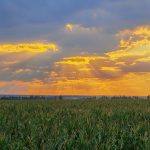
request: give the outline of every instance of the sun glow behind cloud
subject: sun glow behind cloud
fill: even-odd
[[[70,32],[72,32],[74,27],[74,25],[69,23],[65,25],[65,29]]]

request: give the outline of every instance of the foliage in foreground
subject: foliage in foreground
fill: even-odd
[[[70,101],[68,100],[56,101],[0,101],[0,149],[18,150],[29,149],[33,150],[40,149],[85,149],[114,149],[118,150],[123,149],[150,149],[150,101],[146,100],[122,100],[76,100]]]

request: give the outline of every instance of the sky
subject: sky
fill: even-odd
[[[136,95],[141,96],[150,94],[150,17],[150,0],[76,0],[0,0],[0,94],[42,95]]]

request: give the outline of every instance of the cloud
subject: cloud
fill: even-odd
[[[150,64],[150,49],[149,51],[150,46],[149,35],[150,37],[149,26],[142,26],[134,29],[128,30],[128,35],[129,35],[128,39],[122,39],[119,46],[118,45],[118,49],[105,53],[102,55],[83,55],[63,58],[63,59],[55,63],[54,69],[53,72],[54,76],[50,76],[54,79],[51,80],[58,86],[63,86],[63,83],[67,88],[67,86],[71,88],[72,87],[76,89],[77,85],[75,84],[78,84],[79,88],[84,83],[86,88],[87,84],[93,83],[93,85],[91,89],[95,87],[95,82],[99,82],[99,84],[108,84],[109,82],[115,84],[112,82],[116,81],[116,83],[120,84],[126,80],[126,82],[130,81],[132,76],[136,77],[131,81],[137,83],[136,79],[141,77],[143,90],[145,86],[148,89],[147,81],[150,76],[149,72]],[[131,85],[129,84],[131,87],[136,89],[135,84]],[[126,33],[126,31],[122,31],[122,33]],[[144,79],[144,75],[146,76]],[[138,83],[139,85],[140,87],[140,83]]]
[[[97,75],[103,75],[104,78],[108,76],[106,75],[109,74],[111,79],[111,75],[114,76],[114,72],[117,77],[121,72],[123,73],[125,69],[125,68],[129,67],[129,66],[134,68],[135,64],[137,67],[139,63],[139,61],[144,61],[145,67],[149,67],[149,63],[150,51],[149,52],[150,44],[149,38],[150,34],[150,30],[149,26],[141,26],[143,27],[138,27],[132,30],[128,30],[128,35],[129,35],[128,39],[124,40],[121,40],[120,44],[117,49],[103,54],[105,55],[91,56],[86,56],[86,54],[82,56],[78,56],[65,58],[62,61],[55,63],[60,66],[64,69],[64,68],[71,69],[76,68],[80,73],[80,70],[92,70],[92,72],[96,72]],[[125,34],[127,30],[120,32]],[[68,72],[70,75],[71,71],[66,71],[66,75]],[[63,74],[62,72],[59,74]],[[143,68],[144,67],[140,68],[143,69]]]
[[[138,95],[147,95],[149,87],[150,71],[150,55],[149,26],[140,26],[135,28],[122,31],[117,34],[121,39],[119,44],[116,49],[105,52],[102,54],[79,53],[78,55],[67,56],[61,55],[64,53],[49,53],[48,51],[40,53],[36,55],[32,56],[28,53],[22,56],[23,53],[17,53],[16,56],[12,55],[2,54],[1,58],[2,62],[0,65],[1,69],[0,78],[1,82],[1,89],[7,93],[11,93],[13,89],[9,87],[10,83],[14,83],[16,88],[20,86],[24,89],[27,88],[27,91],[24,93],[33,94],[39,94],[39,90],[43,94],[66,94],[79,95],[83,94],[87,95],[87,90],[89,95],[97,95],[101,94],[112,95],[129,95],[133,94]],[[103,32],[97,28],[92,28],[74,24],[72,31],[64,30],[63,32],[67,35],[74,37],[78,34],[90,34],[98,32],[96,31]],[[23,91],[18,90],[21,94]],[[15,93],[15,89],[13,92]]]
[[[94,27],[86,26],[79,24],[67,23],[60,31],[58,35],[56,33],[55,41],[59,36],[59,45],[61,45],[63,53],[62,55],[65,54],[64,56],[69,55],[77,55],[80,53],[102,53],[107,50],[115,46],[117,42],[117,38],[114,37],[116,36],[112,34],[108,34],[103,28],[99,27]],[[50,35],[49,39],[53,38]]]
[[[74,24],[68,23],[70,24],[66,24],[65,27],[66,31],[67,31],[74,34],[91,34],[89,35],[96,33],[96,32],[100,33],[102,30],[102,28],[98,27],[100,28],[96,27],[85,27],[79,24]]]
[[[124,1],[116,0],[115,1],[109,0],[84,0],[80,1],[74,0],[43,0],[45,1],[37,0],[28,1],[30,0],[1,0],[0,3],[0,82],[1,90],[6,89],[2,92],[10,93],[15,91],[10,86],[14,85],[19,93],[19,85],[21,90],[20,93],[27,91],[27,93],[39,93],[40,90],[43,93],[68,94],[66,93],[79,94],[86,94],[88,90],[90,94],[100,94],[105,93],[110,94],[115,94],[119,93],[124,94],[136,93],[143,94],[147,93],[148,86],[150,54],[150,23],[149,18],[150,0],[128,0]],[[44,41],[42,42],[30,42],[32,41]],[[124,86],[123,88],[119,88],[119,86]]]
[[[24,81],[30,81],[36,79],[45,79],[43,78],[48,75],[47,70],[51,68],[51,64],[50,60],[53,60],[52,55],[56,54],[60,50],[59,46],[55,43],[42,43],[34,42],[32,43],[26,43],[0,44],[0,71],[1,69],[0,76],[0,80],[3,81],[19,80]]]
[[[32,53],[42,53],[48,51],[50,51],[55,52],[59,50],[58,46],[54,43],[46,43],[48,44],[44,43],[14,43],[12,44],[0,44],[0,56],[3,53],[18,53],[25,52],[29,53],[27,52]]]
[[[47,0],[43,1],[37,0],[33,0],[32,2],[28,0],[20,0],[22,1],[14,0],[13,2],[9,0],[8,1],[2,0],[1,1],[1,12],[5,15],[1,16],[4,20],[5,21],[0,24],[4,25],[8,25],[11,26],[18,23],[40,23],[52,21],[57,23],[59,18],[61,20],[81,10],[86,9],[97,7],[95,6],[101,3],[100,2],[96,0],[93,4],[93,1],[91,0],[83,0],[79,2],[78,2],[75,0],[69,1],[71,0],[50,0],[52,1]],[[5,19],[6,15],[8,18]]]
[[[109,0],[84,0],[80,1],[72,0],[50,0],[52,1],[46,0],[43,1],[39,0],[32,0],[32,2],[28,0],[12,0],[14,1],[8,0],[0,0],[0,41],[6,41],[35,40],[43,39],[46,40],[45,37],[49,32],[53,38],[55,36],[56,32],[65,24],[69,22],[73,24],[81,24],[89,26],[93,26],[97,27],[100,26],[108,31],[106,33],[115,33],[116,31],[137,26],[138,25],[149,24],[149,18],[150,0],[128,0],[124,1],[116,0],[115,1]],[[59,40],[59,37],[56,39]]]

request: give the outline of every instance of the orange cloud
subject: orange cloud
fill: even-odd
[[[127,36],[128,37],[132,38],[136,38],[138,35],[138,38],[142,37],[143,38],[149,38],[150,36],[150,26],[148,25],[142,25],[144,26],[139,26],[135,28],[130,30],[130,29],[123,30],[118,33],[117,32],[117,36],[121,36],[123,38]]]

